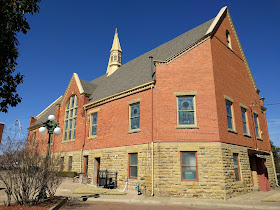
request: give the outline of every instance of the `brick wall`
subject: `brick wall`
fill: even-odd
[[[156,67],[157,75],[157,82],[154,97],[155,111],[154,118],[155,128],[154,137],[155,141],[219,141],[217,110],[215,97],[214,80],[212,68],[211,43],[209,39],[198,46],[167,65],[159,65]],[[177,123],[177,99],[173,92],[183,92],[185,91],[198,91],[195,96],[196,102],[196,111],[197,125],[200,129],[176,129]]]
[[[213,63],[213,67],[215,87],[215,94],[218,110],[218,128],[221,141],[223,142],[251,147],[266,150],[271,150],[266,122],[265,113],[263,113],[260,107],[261,103],[258,95],[254,88],[253,84],[245,65],[232,30],[230,24],[228,17],[225,17],[213,38],[211,40],[211,46]],[[235,124],[235,129],[238,133],[238,134],[227,132],[227,122],[226,105],[224,95],[228,96],[234,100],[232,105]],[[252,107],[253,110],[258,112],[260,128],[262,134],[261,136],[263,140],[256,140],[253,118],[252,113],[250,110],[250,106],[251,102],[255,102],[258,104]],[[249,130],[251,138],[244,136],[240,103],[248,107],[248,112],[247,110]],[[226,36],[226,29],[230,32],[232,43],[232,50],[227,47]]]

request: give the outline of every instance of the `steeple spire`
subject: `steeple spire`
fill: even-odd
[[[106,73],[108,77],[109,76],[117,70],[121,65],[122,52],[118,36],[117,28],[116,28],[113,42],[112,47],[110,51],[110,56]]]

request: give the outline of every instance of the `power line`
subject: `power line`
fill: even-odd
[[[276,105],[280,104],[280,103],[274,103],[270,104],[264,104],[267,105]]]

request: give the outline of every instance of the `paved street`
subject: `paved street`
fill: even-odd
[[[65,210],[80,210],[88,209],[109,210],[131,210],[129,209],[138,210],[168,210],[172,209],[181,210],[200,210],[204,209],[205,210],[205,208],[186,207],[186,206],[171,205],[165,206],[161,205],[157,205],[137,204],[115,203],[105,202],[90,202],[86,201],[88,202],[68,202],[60,209]],[[219,210],[227,209],[228,210],[236,210],[239,208],[219,208]],[[207,208],[207,210],[216,209],[218,208]]]

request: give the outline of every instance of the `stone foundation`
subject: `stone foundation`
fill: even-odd
[[[216,142],[207,143],[205,142],[167,142],[165,143],[154,143],[154,190],[153,192],[155,196],[176,196],[190,198],[201,198],[226,199],[258,189],[258,181],[254,163],[251,162],[252,173],[250,167],[250,161],[248,153],[248,148],[240,146]],[[64,157],[65,164],[64,170],[68,170],[68,157],[72,155],[72,171],[83,172],[83,157],[88,155],[88,175],[92,184],[96,184],[97,168],[96,158],[100,158],[100,169],[112,172],[118,171],[118,188],[123,189],[128,180],[128,190],[135,190],[135,186],[138,182],[145,183],[146,187],[146,195],[152,194],[152,144],[139,145],[81,151],[59,153],[59,155]],[[184,181],[181,177],[181,152],[193,152],[197,152],[197,171],[198,181]],[[138,153],[138,179],[128,179],[129,157],[129,153]],[[276,187],[275,173],[270,155],[266,156],[269,178],[271,187]],[[240,181],[236,181],[233,160],[233,152],[238,154],[240,173]]]

